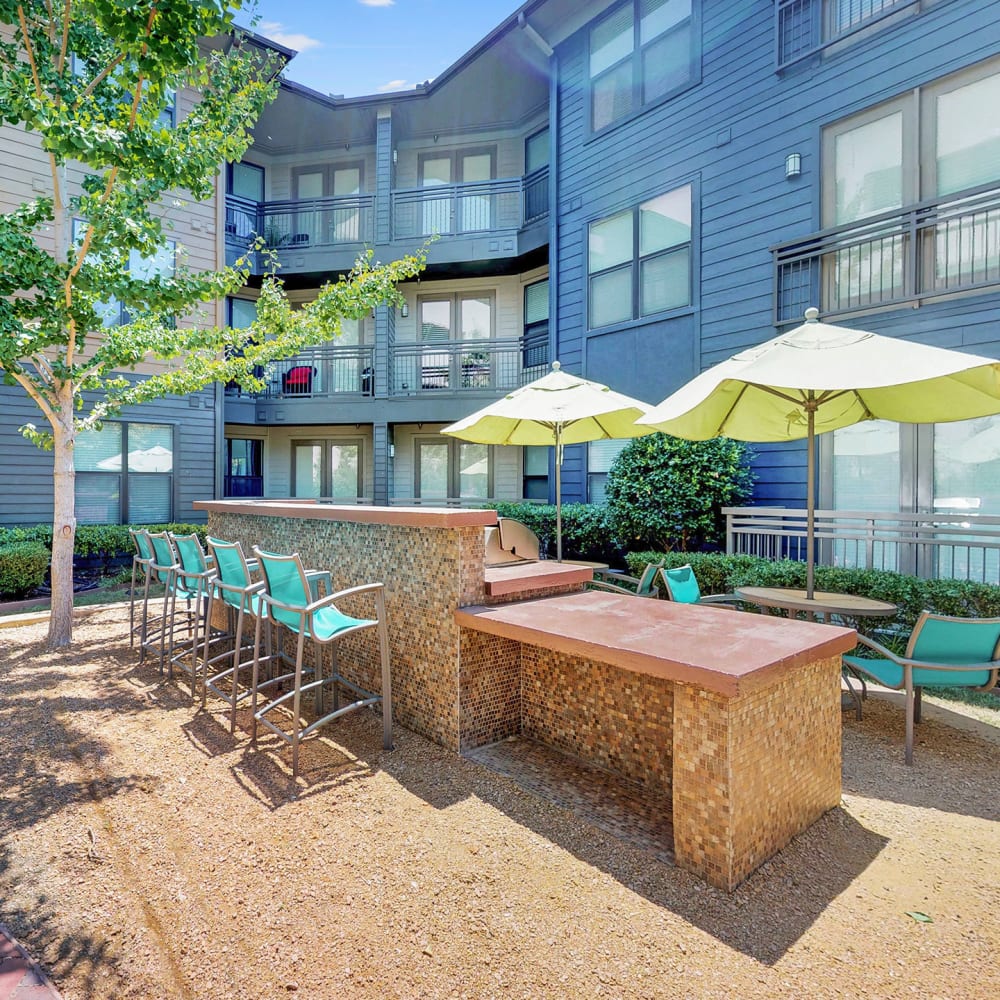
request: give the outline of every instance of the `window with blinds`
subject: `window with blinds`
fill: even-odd
[[[132,422],[108,422],[99,430],[84,431],[78,434],[74,451],[76,476],[75,490],[77,518],[80,523],[122,523],[143,524],[167,523],[173,520],[174,431],[172,426]]]
[[[699,44],[695,23],[695,0],[631,0],[612,11],[592,27],[589,42],[589,71],[591,91],[591,130],[598,132],[650,105],[665,99],[698,80]]]

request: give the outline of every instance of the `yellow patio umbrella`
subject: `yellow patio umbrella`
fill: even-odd
[[[806,323],[765,343],[742,352],[699,375],[640,418],[637,423],[684,439],[705,440],[721,435],[752,442],[788,441],[807,438],[807,597],[813,597],[814,586],[815,435],[867,420],[881,419],[905,423],[935,423],[967,419],[1000,413],[1000,362],[979,356],[920,344],[819,322],[817,308],[806,310]]]
[[[640,426],[634,421],[650,409],[647,404],[611,390],[605,385],[563,372],[558,361],[552,363],[552,371],[465,418],[442,429],[442,434],[481,444],[531,446],[554,445],[556,454],[557,562],[562,560],[561,527],[561,469],[564,445],[609,438],[615,439],[636,437],[654,433],[654,428]]]

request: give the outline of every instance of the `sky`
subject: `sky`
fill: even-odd
[[[287,78],[324,93],[353,97],[409,89],[441,73],[522,5],[522,0],[256,0],[257,32],[299,52],[286,71]],[[236,21],[249,26],[253,0],[245,0],[243,12]]]

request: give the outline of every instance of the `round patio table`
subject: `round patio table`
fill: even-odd
[[[853,595],[816,591],[812,599],[806,598],[806,591],[792,588],[754,587],[735,588],[735,595],[742,600],[766,608],[783,609],[789,617],[798,612],[804,612],[814,621],[817,617],[828,624],[832,617],[853,621],[859,618],[887,618],[895,615],[898,609],[894,604]],[[862,718],[862,700],[867,694],[864,678],[854,673],[855,679],[861,682],[861,693],[856,691],[850,676],[854,672],[847,668],[843,674],[858,720]]]
[[[886,618],[897,614],[897,606],[890,603],[853,595],[816,591],[811,599],[806,597],[806,591],[792,588],[762,587],[744,587],[734,589],[739,599],[764,608],[782,609],[789,613],[804,612],[814,619],[819,618],[826,623],[833,617],[852,619],[865,618]]]

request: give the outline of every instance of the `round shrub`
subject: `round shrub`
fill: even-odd
[[[20,541],[0,545],[0,597],[8,599],[17,599],[23,597],[39,587],[44,581],[50,562],[50,552],[46,545],[36,541]]]
[[[663,551],[689,551],[722,544],[726,522],[720,510],[726,506],[740,506],[751,497],[754,478],[749,466],[751,451],[746,444],[726,438],[717,438],[707,441],[689,441],[658,433],[631,441],[617,457],[609,473],[606,494],[613,530],[627,550],[645,548]]]

